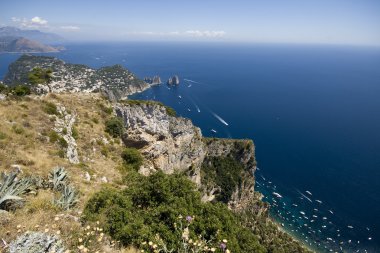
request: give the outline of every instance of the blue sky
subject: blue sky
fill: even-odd
[[[316,43],[339,44],[372,45],[380,46],[380,0],[248,0],[220,1],[212,0],[194,0],[190,1],[178,0],[118,0],[91,1],[67,0],[62,1],[48,0],[0,0],[0,25],[11,25],[27,29],[32,28],[58,33],[69,39],[76,40],[147,40],[154,41],[161,40],[174,41],[178,40],[191,41],[196,40],[219,41],[289,43]]]

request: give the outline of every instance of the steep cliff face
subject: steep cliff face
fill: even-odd
[[[51,92],[57,93],[66,92],[95,92],[100,91],[112,101],[123,99],[134,93],[143,91],[151,86],[139,79],[131,72],[120,65],[116,65],[97,69],[93,69],[85,65],[67,63],[59,59],[52,57],[24,55],[9,66],[9,70],[4,79],[4,83],[10,86],[20,84],[31,85],[28,78],[28,74],[36,67],[52,70],[52,81],[48,84],[41,84],[33,87],[40,93]]]
[[[126,145],[138,148],[146,159],[144,165],[140,167],[140,172],[146,175],[157,170],[161,170],[166,173],[170,174],[176,171],[188,172],[193,181],[200,185],[200,168],[205,156],[205,147],[203,143],[200,129],[194,126],[189,119],[175,117],[168,115],[167,108],[155,102],[142,102],[138,104],[127,103],[120,103],[115,106],[115,110],[117,115],[122,118],[125,124],[125,132],[123,136],[123,140]]]
[[[222,200],[227,203],[231,209],[241,209],[254,197],[254,172],[256,168],[256,163],[254,153],[254,146],[252,140],[242,140],[207,138],[202,137],[200,129],[194,126],[189,119],[169,115],[167,107],[157,102],[139,101],[126,101],[116,104],[114,108],[117,115],[123,119],[125,126],[123,140],[126,146],[138,148],[146,159],[144,164],[140,168],[140,172],[146,175],[158,170],[170,174],[178,171],[186,173],[198,186],[203,193],[203,201]],[[226,167],[224,171],[218,171],[219,165]],[[233,177],[228,176],[233,173]]]

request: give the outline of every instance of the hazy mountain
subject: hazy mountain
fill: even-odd
[[[45,44],[58,44],[63,42],[64,38],[56,34],[52,33],[40,32],[42,31],[36,30],[25,30],[14,27],[8,26],[4,27],[0,27],[0,37],[23,37],[27,39],[39,42]]]
[[[59,49],[51,46],[45,45],[37,41],[30,40],[23,37],[3,36],[5,37],[0,37],[0,52],[57,52],[60,50]]]

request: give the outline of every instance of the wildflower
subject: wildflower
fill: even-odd
[[[141,245],[144,245],[148,242],[145,241],[141,243],[143,244]]]
[[[59,219],[59,217],[55,217],[55,219],[53,220],[58,221]]]
[[[220,248],[224,251],[226,248],[227,247],[225,243],[221,243],[220,246]]]
[[[59,230],[55,232],[57,233],[55,234],[60,235],[61,231]]]
[[[189,223],[193,220],[193,217],[189,216],[187,216],[186,219]]]
[[[45,233],[49,232],[49,229],[47,227],[45,230]]]
[[[216,249],[215,248],[211,248],[210,250],[211,252],[215,252]]]
[[[151,242],[150,240],[148,244],[150,245],[148,246],[150,246],[154,245],[153,244],[152,240]]]
[[[180,216],[179,214],[178,219],[182,219],[183,218],[181,214]]]
[[[84,245],[82,245],[78,246],[78,248],[79,250],[83,250],[84,249]]]
[[[191,238],[189,241],[189,244],[192,244],[193,240]]]
[[[84,240],[81,238],[79,238],[78,241],[81,242]]]
[[[227,253],[230,253],[230,250],[228,249],[227,248],[225,252]]]
[[[228,241],[225,239],[222,240],[223,243],[227,243]]]
[[[152,247],[154,248],[152,249],[156,249],[157,247],[157,245],[155,243]]]

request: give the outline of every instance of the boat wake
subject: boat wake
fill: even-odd
[[[229,124],[223,119],[218,115],[217,114],[212,112],[213,116],[216,118],[222,123],[227,126],[229,126]]]

